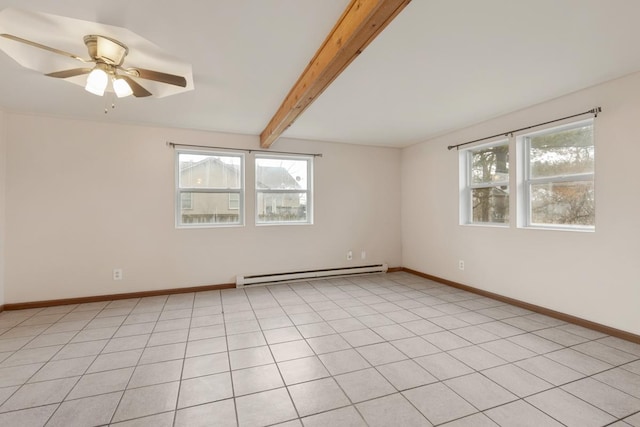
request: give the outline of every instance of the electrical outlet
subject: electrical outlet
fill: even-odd
[[[361,259],[364,260],[366,259],[366,251],[362,250],[364,251],[361,251]]]
[[[351,261],[353,258],[353,253],[351,250],[347,252],[347,256],[346,257],[348,261]]]
[[[465,264],[463,260],[459,260],[459,265],[458,263],[459,270],[462,270],[462,272],[465,268]]]
[[[116,268],[117,269],[113,269],[113,280],[122,280],[123,276],[123,271],[122,269]]]

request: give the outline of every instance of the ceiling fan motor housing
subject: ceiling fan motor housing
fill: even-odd
[[[110,65],[119,66],[123,63],[125,58],[128,53],[128,49],[126,45],[114,39],[105,36],[97,35],[88,35],[84,37],[84,42],[91,57],[98,62],[103,62]]]

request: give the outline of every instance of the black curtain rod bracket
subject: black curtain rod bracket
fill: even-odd
[[[545,122],[529,126],[522,128],[509,131],[478,139],[455,145],[451,145],[447,147],[448,151],[454,149],[459,150],[459,147],[465,146],[471,144],[491,139],[502,136],[508,137],[513,136],[514,133],[535,128],[538,127],[557,122],[577,117],[588,114],[593,114],[595,119],[602,110],[599,106],[590,110],[580,113]]]

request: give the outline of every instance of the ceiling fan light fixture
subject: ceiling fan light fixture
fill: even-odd
[[[26,68],[41,72],[49,77],[61,79],[85,88],[88,92],[103,97],[107,91],[117,92],[118,97],[132,95],[137,98],[152,97],[160,98],[181,92],[193,90],[193,78],[191,65],[183,62],[160,50],[155,44],[124,28],[43,13],[8,8],[0,11],[0,51],[6,53],[18,63]],[[23,33],[34,36],[38,39],[48,38],[66,46],[74,46],[78,44],[78,36],[82,30],[85,35],[83,39],[87,52],[82,56],[22,37]],[[116,35],[135,46],[135,55],[129,55],[128,46],[116,39],[109,36]],[[61,69],[62,64],[71,63],[71,59],[83,63],[75,68]],[[137,65],[145,61],[155,64],[154,69],[139,68]],[[17,31],[18,35],[10,34],[9,30]],[[133,67],[127,61],[132,61],[137,67]],[[59,57],[68,58],[62,62]],[[151,91],[146,89],[149,84]]]
[[[109,81],[109,77],[106,71],[100,65],[102,64],[97,64],[95,68],[88,74],[85,90],[89,92],[99,96],[103,96]]]
[[[133,90],[125,79],[120,77],[113,77],[113,89],[117,97],[121,98],[129,96],[133,94]]]

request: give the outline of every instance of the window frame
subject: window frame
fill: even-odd
[[[314,156],[310,155],[269,154],[257,153],[254,156],[254,201],[255,211],[254,218],[256,226],[271,226],[294,225],[312,225],[314,220],[313,211],[314,204],[313,201],[313,184]],[[307,187],[305,190],[299,189],[262,189],[258,188],[258,164],[260,159],[303,160],[307,162]],[[298,194],[301,193],[306,193],[306,209],[307,213],[305,221],[268,221],[260,220],[259,215],[258,202],[259,194]]]
[[[595,118],[589,118],[551,127],[517,136],[516,140],[518,164],[518,201],[519,209],[517,222],[518,228],[524,228],[548,230],[595,232],[595,217],[594,225],[566,224],[541,224],[532,222],[532,215],[531,190],[533,185],[569,182],[592,182],[595,193]],[[544,135],[583,127],[588,124],[592,127],[594,154],[594,164],[593,171],[588,173],[570,174],[531,178],[530,137]],[[595,208],[595,194],[594,195],[594,210]]]
[[[510,211],[511,207],[511,148],[511,143],[510,138],[495,141],[485,144],[478,145],[460,150],[459,156],[460,168],[460,193],[459,219],[460,225],[509,228],[512,216]],[[473,158],[474,152],[502,145],[506,146],[509,154],[510,163],[506,181],[498,181],[487,183],[472,184],[472,178]],[[480,222],[473,221],[473,190],[477,189],[501,187],[506,185],[509,196],[509,202],[506,209],[509,213],[509,220],[506,222]]]
[[[174,199],[175,209],[175,227],[181,229],[209,228],[241,227],[245,225],[245,152],[227,151],[193,150],[175,149],[175,195]],[[240,188],[223,188],[181,187],[180,178],[180,154],[219,157],[235,157],[240,159]],[[212,223],[182,223],[182,194],[191,194],[191,210],[193,210],[193,194],[197,193],[208,194],[238,194],[239,199],[238,218],[238,222]]]

